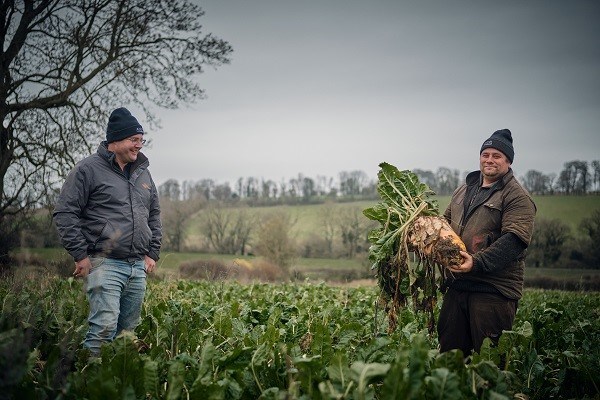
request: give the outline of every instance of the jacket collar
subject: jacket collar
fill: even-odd
[[[115,153],[108,150],[106,141],[102,141],[98,147],[97,154],[102,158],[108,162],[112,165],[116,165],[115,158]],[[147,157],[141,152],[139,152],[136,161],[131,165],[130,170],[131,172],[135,171],[138,167],[143,166],[147,167],[149,165],[149,161]]]
[[[482,176],[480,171],[473,171],[467,175],[465,181],[468,186],[481,185],[482,180]],[[508,171],[500,180],[500,181],[495,183],[499,189],[504,187],[513,177],[513,172],[511,167]]]

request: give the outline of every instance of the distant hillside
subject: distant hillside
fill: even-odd
[[[322,236],[324,223],[328,219],[351,215],[355,213],[360,214],[363,209],[376,203],[376,201],[360,201],[347,203],[331,203],[311,205],[282,206],[242,208],[232,208],[229,212],[242,212],[259,220],[270,213],[279,212],[289,213],[296,222],[292,228],[298,242],[308,241],[312,238]],[[552,195],[554,196],[532,196],[538,208],[537,218],[558,219],[570,226],[574,234],[578,234],[578,227],[581,220],[586,217],[591,215],[594,210],[600,210],[600,195],[572,196]],[[188,245],[204,241],[203,225],[206,210],[202,210],[192,217],[189,226]],[[445,210],[450,200],[451,196],[436,196],[441,214]],[[362,217],[366,225],[370,221]],[[341,241],[339,237],[335,240]]]

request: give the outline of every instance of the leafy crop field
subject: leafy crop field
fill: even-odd
[[[20,399],[38,398],[89,399],[366,399],[423,398],[427,399],[598,398],[600,383],[597,373],[600,367],[600,293],[589,293],[527,290],[519,306],[514,330],[504,333],[498,347],[492,349],[487,343],[480,353],[465,360],[456,352],[438,354],[436,337],[427,335],[425,317],[407,309],[400,313],[398,330],[388,333],[385,312],[377,306],[378,290],[372,287],[349,288],[304,284],[241,284],[230,282],[150,281],[141,322],[135,333],[122,335],[113,343],[103,347],[101,358],[90,360],[80,345],[86,330],[87,305],[80,280],[46,278],[0,281],[0,397]]]

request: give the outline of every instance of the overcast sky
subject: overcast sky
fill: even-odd
[[[163,127],[148,134],[154,144],[143,151],[150,157],[152,175],[158,185],[171,178],[181,181],[209,178],[234,185],[236,178],[249,176],[279,181],[302,175],[315,178],[318,174],[337,178],[340,171],[362,170],[375,179],[379,162],[386,161],[402,169],[436,170],[443,166],[464,171],[477,169],[480,145],[497,129],[508,128],[513,132],[515,154],[513,169],[519,177],[532,168],[545,173],[559,173],[568,160],[600,160],[600,1],[376,1],[332,0],[286,1],[202,0],[204,29],[232,44],[231,64],[209,69],[199,77],[207,98],[176,111],[157,111]]]

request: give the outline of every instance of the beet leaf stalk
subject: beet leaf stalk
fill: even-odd
[[[397,311],[411,301],[414,310],[429,313],[428,332],[433,333],[435,324],[433,311],[436,304],[437,296],[443,280],[443,268],[461,261],[459,250],[465,251],[465,246],[443,218],[439,216],[438,202],[431,197],[435,194],[426,184],[420,182],[417,175],[407,170],[400,170],[391,164],[384,162],[379,165],[377,189],[381,202],[362,211],[367,218],[380,222],[381,226],[371,231],[368,237],[370,243],[369,256],[377,273],[378,284],[382,294],[381,298],[385,305],[389,319],[389,329],[394,330],[397,323]]]

